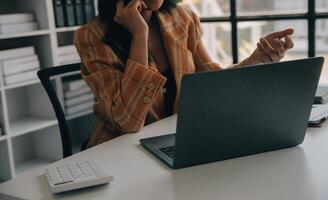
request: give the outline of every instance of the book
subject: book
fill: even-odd
[[[70,54],[74,54],[78,55],[75,45],[68,45],[64,46],[58,47],[58,56],[64,56]]]
[[[65,16],[64,11],[63,0],[53,0],[54,10],[56,25],[56,27],[64,27],[65,25]]]
[[[82,0],[74,0],[74,6],[75,16],[75,20],[77,25],[81,25],[85,23],[85,12],[84,12]]]
[[[37,74],[38,68],[37,70],[33,70],[28,72],[21,73],[9,76],[5,76],[4,79],[5,86],[6,85],[10,85],[32,80],[37,79]]]
[[[23,71],[27,71],[29,69],[34,67],[29,67],[29,65],[34,65],[38,64],[38,68],[40,65],[40,63],[37,55],[32,55],[34,56],[30,56],[19,58],[4,60],[2,62],[2,69],[4,75],[8,75],[18,73]],[[1,67],[1,63],[0,65]]]
[[[92,93],[88,93],[90,94],[87,94],[76,97],[68,99],[65,100],[65,106],[68,107],[74,106],[80,104],[84,102],[87,102],[94,99],[95,98],[93,94]]]
[[[90,101],[74,106],[68,107],[66,109],[66,113],[67,115],[71,115],[81,112],[89,110],[91,110],[94,104],[94,100]]]
[[[10,59],[24,57],[30,56],[34,56],[35,54],[35,50],[33,46],[27,46],[29,47],[14,48],[16,49],[1,50],[0,53],[0,60]]]
[[[3,61],[3,65],[1,66],[5,67],[14,66],[22,64],[31,62],[36,61],[38,60],[38,56],[36,55],[32,55],[30,56],[26,56],[18,58],[10,59],[4,59]]]
[[[322,104],[320,105],[313,105],[310,116],[309,121],[309,126],[314,127],[318,127],[322,126],[323,122],[325,122],[327,120],[328,116],[328,104]]]
[[[6,24],[0,24],[0,34],[3,34],[18,33],[30,31],[37,30],[38,27],[36,22],[26,22],[24,23]]]
[[[93,18],[94,20],[95,14],[94,1],[92,0],[83,0],[83,4],[85,15],[86,22],[91,21]]]
[[[328,102],[328,86],[318,86],[315,96],[314,104],[324,104]]]
[[[59,65],[63,65],[76,64],[81,62],[81,60],[80,59],[76,59],[74,60],[60,61],[59,60]]]
[[[73,0],[63,0],[64,2],[64,11],[66,22],[66,26],[73,26],[77,23],[75,22],[74,9]]]
[[[86,82],[84,80],[80,79],[78,80],[77,80],[66,82],[63,84],[63,87],[64,91],[73,91],[81,88],[86,86]]]
[[[3,65],[3,74],[4,76],[8,76],[20,73],[27,72],[33,70],[38,69],[40,68],[40,64],[38,60],[35,61],[18,65],[14,66],[4,67]]]
[[[58,56],[59,62],[60,65],[64,65],[68,64],[77,63],[81,62],[81,60],[78,54],[76,53],[72,53],[70,54],[62,55]]]
[[[1,14],[0,17],[0,24],[13,24],[17,23],[32,22],[34,21],[34,14],[30,13],[16,13],[12,14]]]
[[[65,91],[64,94],[64,98],[67,99],[76,97],[81,95],[86,94],[91,92],[91,90],[87,85],[83,87],[82,87],[79,89],[71,91]]]

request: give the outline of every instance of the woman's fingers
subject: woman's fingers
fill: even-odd
[[[127,5],[128,8],[131,8],[138,9],[139,6],[140,8],[141,0],[131,0]]]
[[[280,31],[272,33],[266,36],[267,39],[277,38],[279,39],[283,38],[287,35],[292,35],[294,33],[294,29],[290,28]]]
[[[265,53],[270,57],[273,62],[279,61],[280,59],[280,58],[277,52],[270,44],[265,38],[261,38],[260,40],[260,44],[261,44]]]
[[[141,0],[133,0],[128,3],[129,4],[125,6],[122,0],[121,0],[117,2],[117,8],[116,13],[114,18],[115,22],[119,24],[129,31],[132,35],[134,35],[138,33],[146,33],[148,30],[148,26],[141,14],[142,9],[147,8],[146,4]]]
[[[275,50],[281,60],[285,55],[286,48],[285,50],[284,46],[284,42],[277,38],[275,38],[272,43],[271,45]]]
[[[138,10],[140,13],[143,9],[147,8],[147,6],[144,1],[140,0],[134,0],[130,1],[126,7],[129,9],[131,9]]]
[[[121,11],[124,7],[124,5],[123,0],[121,0],[117,2],[116,7],[116,12],[121,12]]]
[[[267,54],[264,50],[264,49],[263,45],[259,42],[257,44],[257,49],[260,53],[260,58],[256,58],[256,60],[259,60],[263,63],[267,63],[272,62],[272,60],[270,56],[268,55]]]
[[[140,9],[146,9],[147,7],[146,3],[143,1],[141,1],[141,6],[142,8]]]
[[[288,36],[285,36],[285,47],[286,49],[290,49],[294,47],[294,43],[290,35],[286,35]]]

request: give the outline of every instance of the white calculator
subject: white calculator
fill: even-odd
[[[109,182],[113,181],[113,176],[110,176],[103,172],[99,166],[95,161],[82,161],[84,162],[79,162],[62,165],[51,165],[45,169],[45,174],[47,178],[50,189],[52,193],[59,193],[87,187],[103,184],[109,183]]]

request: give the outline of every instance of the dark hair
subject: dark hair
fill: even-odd
[[[103,42],[110,46],[115,53],[126,63],[129,53],[131,42],[131,35],[129,31],[119,24],[114,21],[114,19],[116,12],[116,8],[117,0],[98,0],[98,6],[99,16],[102,21],[106,24],[107,28],[106,32],[103,38]],[[165,12],[169,12],[171,8],[176,7],[176,0],[164,0],[162,7],[161,6],[160,11]]]

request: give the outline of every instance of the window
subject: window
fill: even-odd
[[[203,39],[206,46],[213,59],[218,62],[223,66],[228,66],[242,60],[251,54],[256,47],[256,43],[260,37],[272,32],[291,27],[295,29],[295,33],[293,37],[295,43],[295,47],[289,51],[284,60],[288,60],[307,57],[318,56],[323,56],[328,60],[328,0],[232,0],[183,0],[181,4],[189,7],[200,16],[204,32]],[[326,61],[320,82],[328,83],[328,63]]]

